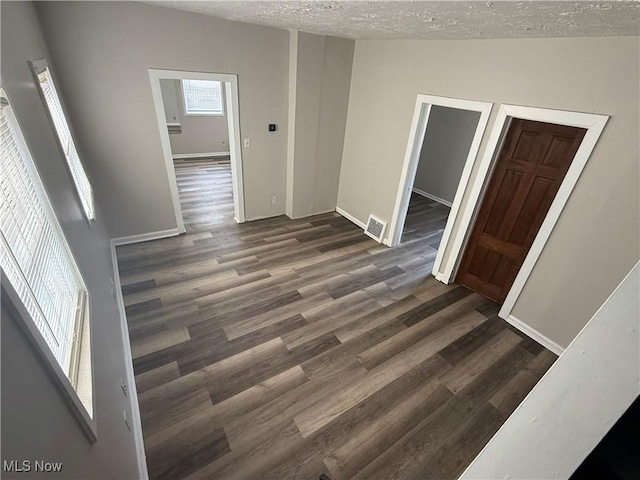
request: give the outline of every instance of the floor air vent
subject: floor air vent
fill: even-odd
[[[370,215],[368,220],[366,229],[364,233],[374,239],[380,243],[382,243],[382,239],[387,225],[387,223],[382,221],[378,219],[372,215]]]

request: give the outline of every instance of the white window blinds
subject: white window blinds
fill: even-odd
[[[86,292],[81,278],[31,157],[10,107],[0,108],[0,166],[2,174],[0,180],[0,264],[4,273],[63,370],[73,383],[77,358],[79,337],[86,301]]]
[[[83,208],[88,219],[91,220],[95,218],[95,210],[91,185],[79,157],[65,116],[54,84],[48,67],[39,68],[34,65],[39,85],[40,87],[52,121],[55,127],[60,144],[65,156],[81,201]]]
[[[184,79],[182,83],[185,109],[185,113],[189,115],[223,115],[223,106],[221,90],[221,82],[217,81],[201,80],[192,80]]]

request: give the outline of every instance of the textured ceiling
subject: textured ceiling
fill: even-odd
[[[332,1],[204,1],[174,1],[147,2],[172,8],[211,15],[227,19],[288,29],[298,29],[306,32],[361,39],[478,39],[501,38],[612,36],[640,35],[640,3],[636,1],[469,1],[383,1],[350,0]]]

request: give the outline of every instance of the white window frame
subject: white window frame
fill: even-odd
[[[56,88],[54,79],[47,63],[46,59],[43,59],[29,62],[34,75],[36,84],[53,128],[56,133],[58,144],[64,156],[70,174],[73,180],[79,200],[84,212],[86,218],[89,223],[95,219],[95,204],[92,185],[79,155],[67,116],[64,110],[60,96]],[[62,119],[65,132],[61,132],[56,124],[52,110],[42,86],[39,76],[46,72],[47,80],[50,83],[52,92],[56,99],[62,112]]]
[[[91,301],[86,285],[58,220],[50,198],[39,173],[12,108],[8,103],[6,93],[0,88],[0,96],[2,100],[2,109],[18,149],[28,168],[34,176],[36,187],[40,190],[41,200],[50,214],[48,219],[51,223],[69,257],[71,267],[75,272],[80,288],[80,305],[74,321],[81,323],[78,332],[79,340],[73,348],[72,361],[67,374],[47,343],[20,296],[1,268],[1,295],[3,307],[12,313],[29,338],[36,346],[36,350],[44,360],[45,367],[47,367],[91,444],[97,442],[97,431],[94,410],[95,387],[93,381],[93,364],[92,360],[90,311]]]
[[[183,106],[185,116],[224,116],[225,113],[222,82],[217,80],[184,79],[181,79],[180,83]],[[194,110],[189,110],[187,103],[187,95],[185,89],[185,82],[188,82],[192,80],[201,81],[205,81],[217,84],[220,98],[220,110],[200,110],[202,111]]]

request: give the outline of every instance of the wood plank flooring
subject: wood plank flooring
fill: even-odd
[[[234,213],[231,170],[229,157],[217,157],[213,159],[209,158],[197,159],[175,159],[174,163],[183,218],[187,232],[207,231],[213,225],[220,225],[232,221]]]
[[[413,240],[430,238],[429,246],[437,250],[443,233],[446,222],[450,212],[450,208],[420,195],[412,191],[406,219],[401,240],[401,244],[413,241]]]
[[[280,217],[238,225],[234,223],[228,162],[182,162],[177,169],[187,235],[121,247],[117,251],[130,334],[149,472],[152,479],[317,479],[322,472],[334,479],[450,479],[457,478],[557,357],[497,318],[498,306],[460,286],[440,284],[429,275],[448,209],[423,198],[413,199],[402,244],[390,250],[365,236],[361,229],[335,213],[296,220]]]

